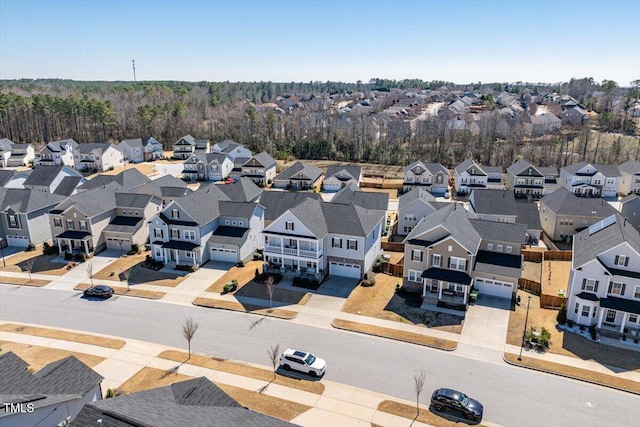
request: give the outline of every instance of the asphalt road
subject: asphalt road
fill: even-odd
[[[307,349],[326,359],[328,364],[326,379],[376,391],[408,400],[416,399],[413,389],[413,374],[422,369],[428,375],[421,401],[427,403],[433,388],[444,387],[459,389],[483,402],[485,409],[484,420],[506,426],[578,426],[582,427],[635,426],[640,418],[640,398],[634,395],[530,370],[465,358],[452,353],[343,331],[298,325],[291,322],[239,313],[168,304],[132,298],[116,297],[106,301],[92,301],[81,298],[80,293],[0,285],[0,319],[75,329],[112,335],[186,348],[186,344],[181,332],[181,326],[187,316],[191,316],[201,324],[192,342],[192,350],[226,358],[270,366],[267,351],[269,347],[279,342],[281,346]]]

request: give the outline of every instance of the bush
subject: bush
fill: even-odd
[[[589,332],[591,337],[593,341],[597,340],[597,336],[596,329],[595,325],[591,325],[589,328]]]
[[[116,396],[116,392],[113,389],[109,388],[108,388],[105,395],[105,398],[111,398]]]
[[[46,241],[43,245],[43,254],[46,255],[57,255],[59,252],[59,250],[57,246],[51,246]]]
[[[569,319],[567,320],[567,324],[571,329],[574,325],[574,321]]]
[[[300,286],[301,282],[301,278],[299,277],[294,277],[292,281],[293,282],[293,286]]]
[[[131,251],[130,249],[131,254],[135,254],[139,253],[139,245],[134,243],[134,244],[131,245]]]
[[[256,260],[261,260],[263,259],[263,255],[260,253],[256,253],[258,252],[254,253],[253,254],[253,258],[254,262]]]
[[[65,252],[64,259],[68,261],[71,261],[73,259],[73,255],[71,253],[67,252]]]
[[[237,263],[237,267],[241,267],[240,268],[244,267],[244,262],[241,260]]]
[[[564,325],[567,321],[567,308],[565,303],[563,303],[557,315],[556,319],[559,324]]]
[[[234,279],[230,282],[236,286],[238,285],[238,281],[235,279]]]
[[[234,284],[234,281],[230,282],[227,282],[223,287],[223,292],[226,293],[232,292],[236,290],[237,288],[237,280]]]
[[[372,279],[366,279],[361,282],[361,286],[366,287],[370,287],[375,285],[375,278],[370,278]]]
[[[85,253],[78,253],[73,256],[73,260],[77,262],[85,262],[87,258]]]
[[[194,272],[197,270],[197,267],[193,265],[176,265],[175,268],[175,270],[181,271]]]
[[[33,243],[29,243],[25,250],[25,252],[27,252],[34,251],[35,249],[35,245]]]
[[[585,330],[585,326],[584,325],[580,325],[579,327],[580,331],[584,331]]]

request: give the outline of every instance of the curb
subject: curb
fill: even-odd
[[[354,330],[347,328],[334,325],[334,320],[344,320],[342,319],[333,319],[331,322],[331,326],[336,329],[343,330],[364,335],[374,336],[378,337],[392,340],[421,346],[435,349],[445,351],[452,352],[458,349],[459,342],[457,342],[455,347],[451,349],[437,346],[418,343],[409,340],[377,334],[363,332]]]
[[[275,315],[273,313],[269,314],[262,314],[244,310],[235,310],[231,308],[221,307],[213,307],[201,304],[198,304],[193,301],[190,303],[194,306],[217,310],[222,310],[253,315],[263,317],[268,317],[281,320],[292,320],[296,318],[298,314],[296,311],[296,315],[292,317],[288,317]]]
[[[505,356],[506,352],[503,352],[502,355],[503,361],[509,365],[513,366],[532,370],[570,379],[604,387],[640,396],[640,392],[638,392],[606,384],[591,380],[580,378],[575,377],[570,375],[546,370],[525,365],[526,364],[512,362],[508,360]],[[507,354],[513,354],[512,352]]]

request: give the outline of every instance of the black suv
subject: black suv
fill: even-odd
[[[451,410],[473,421],[481,421],[483,414],[483,406],[476,400],[470,398],[463,393],[454,390],[443,388],[441,388],[434,391],[431,398],[431,403],[437,411],[442,411],[446,408]]]

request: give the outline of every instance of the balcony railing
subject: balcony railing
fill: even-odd
[[[283,254],[303,257],[308,258],[318,258],[322,256],[322,251],[312,251],[295,248],[291,248],[279,246],[266,245],[263,252],[268,253]]]

